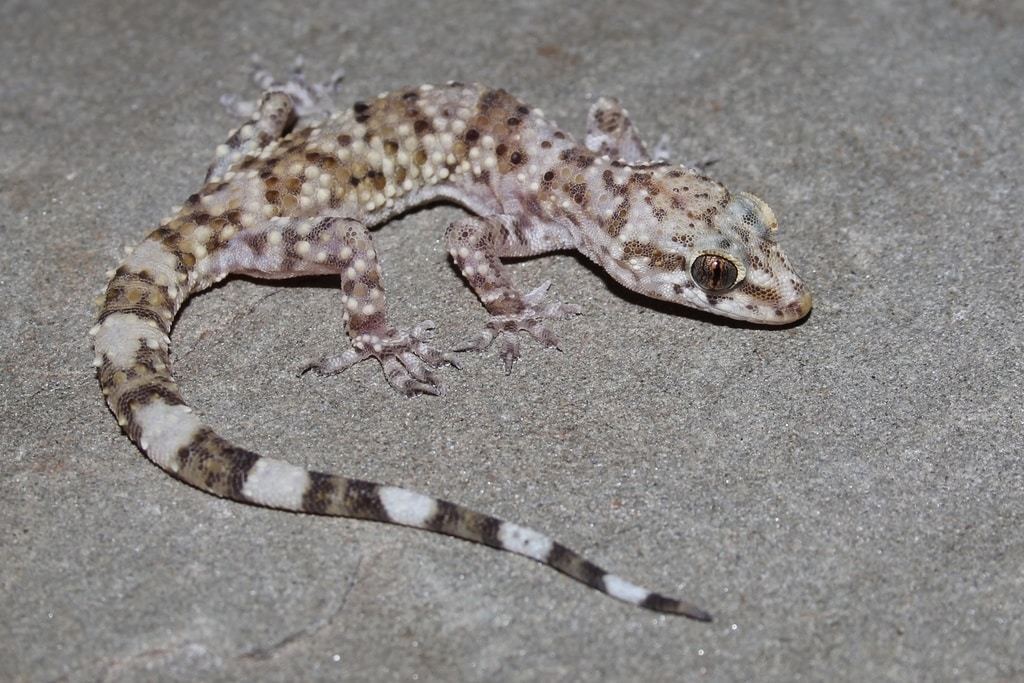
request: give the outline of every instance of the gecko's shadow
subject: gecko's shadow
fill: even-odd
[[[631,304],[649,309],[660,314],[689,319],[703,323],[738,329],[768,329],[785,330],[801,326],[813,315],[813,310],[802,319],[779,325],[772,325],[736,320],[685,306],[685,305],[648,297],[633,291],[618,282],[596,264],[574,250],[564,250],[535,256],[502,259],[503,263],[512,264],[536,260],[555,255],[570,256],[594,276],[604,282],[606,287],[619,298]],[[216,291],[231,281],[239,280],[276,288],[299,289],[317,289],[338,290],[338,275],[323,274],[319,275],[303,275],[286,278],[265,278],[249,275],[231,275],[195,296],[190,296],[179,313],[179,317],[188,308],[194,298],[208,292]],[[455,278],[462,282],[473,301],[476,297],[452,260],[448,259],[449,268]],[[552,298],[585,306],[587,302],[569,296]],[[564,291],[565,286],[558,288]]]

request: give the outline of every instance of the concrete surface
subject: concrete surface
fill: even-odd
[[[0,459],[0,679],[17,681],[254,680],[504,681],[633,680],[1020,680],[1024,675],[1024,470],[1022,447],[1024,15],[1019,2],[562,2],[523,0],[490,7],[471,2],[56,2],[8,0],[0,7],[0,287],[2,455]],[[694,600],[715,614],[710,626],[617,604],[529,561],[442,537],[366,523],[290,515],[220,501],[183,486],[149,464],[121,433],[100,398],[86,335],[107,268],[197,187],[213,150],[235,123],[217,104],[221,93],[247,91],[250,52],[282,70],[301,51],[313,77],[348,69],[342,101],[422,81],[479,80],[517,93],[578,134],[596,93],[622,97],[650,141],[665,133],[682,161],[718,154],[715,177],[767,199],[780,218],[781,241],[816,293],[816,308],[806,324],[779,331],[736,326],[631,297],[572,254],[530,259],[513,267],[524,287],[552,278],[554,296],[584,304],[585,314],[560,326],[563,354],[530,344],[511,378],[503,376],[494,353],[466,357],[463,371],[447,370],[445,398],[409,400],[396,396],[369,363],[334,379],[294,376],[301,363],[343,345],[337,295],[326,280],[287,285],[234,279],[191,302],[174,332],[176,371],[200,414],[243,444],[295,462],[415,487],[540,528],[635,581]],[[449,346],[477,330],[485,314],[448,262],[438,239],[458,209],[441,207],[414,213],[378,232],[398,323],[433,318]]]

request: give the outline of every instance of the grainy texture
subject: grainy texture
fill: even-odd
[[[781,3],[640,1],[474,3],[463,0],[281,3],[7,0],[0,10],[0,235],[0,365],[0,523],[0,679],[7,681],[637,681],[1014,681],[1024,679],[1024,458],[1024,289],[1015,276],[1024,260],[1023,5],[1017,0],[959,0]],[[89,330],[110,268],[178,203],[200,188],[214,150],[237,123],[217,105],[221,92],[244,92],[250,52],[283,67],[300,51],[312,76],[347,68],[339,105],[409,84],[477,81],[505,87],[581,138],[587,106],[601,93],[621,99],[650,144],[667,134],[674,162],[719,157],[707,175],[765,198],[779,218],[779,240],[815,294],[807,324],[765,330],[635,296],[578,254],[560,253],[504,263],[522,291],[551,278],[551,297],[583,305],[583,314],[555,323],[565,352],[546,349],[524,336],[517,371],[505,378],[496,352],[459,355],[463,371],[443,370],[445,397],[408,400],[390,388],[373,360],[335,377],[295,376],[304,363],[347,348],[335,276],[271,282],[234,277],[189,300],[175,322],[171,357],[180,389],[208,426],[238,444],[301,465],[428,492],[546,531],[630,579],[695,601],[716,617],[711,625],[645,611],[598,595],[536,562],[449,537],[371,522],[288,513],[217,499],[162,473],[124,436],[98,392]],[[446,225],[467,215],[458,206],[442,205],[403,214],[374,232],[394,325],[437,322],[436,344],[446,349],[479,331],[487,316],[448,257],[442,239]]]
[[[419,86],[360,101],[318,125],[295,127],[298,116],[316,111],[328,84],[309,86],[299,74],[280,84],[259,68],[255,80],[267,89],[257,106],[231,105],[252,115],[218,150],[203,187],[134,250],[111,278],[93,334],[100,383],[112,411],[128,435],[156,464],[193,486],[222,497],[280,509],[389,522],[443,533],[533,558],[615,598],[654,610],[709,621],[711,615],[694,605],[648,591],[606,571],[543,534],[451,503],[399,488],[316,472],[261,456],[226,441],[198,419],[182,397],[169,368],[169,335],[176,315],[188,297],[233,273],[275,278],[334,273],[341,279],[341,307],[352,348],[309,367],[322,374],[334,374],[370,357],[380,362],[388,382],[403,395],[443,393],[436,369],[454,358],[430,345],[433,323],[428,321],[408,332],[389,324],[382,273],[369,229],[412,207],[440,200],[457,202],[476,215],[453,222],[444,235],[450,255],[491,316],[484,331],[458,349],[484,350],[496,339],[507,374],[520,355],[518,333],[526,332],[548,347],[560,344],[547,322],[577,313],[577,305],[540,303],[548,283],[523,296],[503,269],[501,259],[567,249],[582,252],[625,286],[641,294],[756,323],[780,324],[802,319],[811,309],[811,294],[775,241],[776,219],[767,204],[750,194],[734,193],[697,171],[651,159],[624,109],[613,99],[601,98],[591,107],[585,147],[547,120],[540,111],[502,90],[476,85]]]

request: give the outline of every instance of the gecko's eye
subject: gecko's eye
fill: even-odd
[[[735,262],[721,255],[712,253],[704,253],[697,257],[690,266],[690,274],[696,284],[702,289],[710,293],[719,293],[732,289],[744,274]]]

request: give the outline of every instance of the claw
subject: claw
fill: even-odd
[[[510,375],[514,365],[520,356],[520,344],[518,336],[515,332],[506,332],[502,333],[501,351],[499,352],[499,356],[503,362],[506,375]]]
[[[388,356],[380,360],[386,379],[396,391],[410,397],[421,394],[440,395],[444,393],[441,379],[412,353],[407,352],[394,356]]]
[[[541,302],[551,285],[551,280],[546,280],[534,289],[522,297],[524,302],[528,307],[532,308]]]

